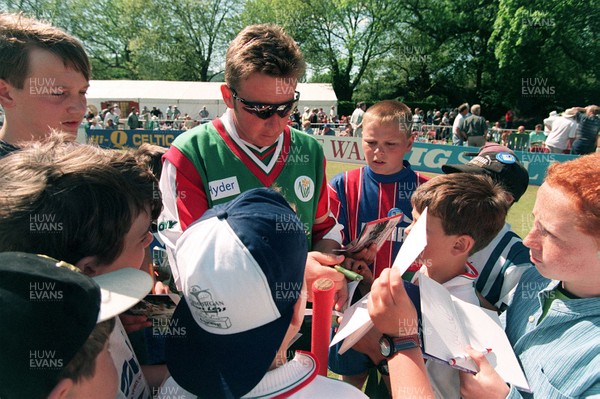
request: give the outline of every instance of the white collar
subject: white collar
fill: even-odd
[[[260,382],[249,392],[242,398],[264,398],[287,397],[296,391],[302,388],[316,378],[318,371],[318,364],[316,359],[312,353],[298,351],[292,360],[279,367],[267,372]]]
[[[465,266],[465,271],[442,284],[446,289],[457,286],[468,284],[472,284],[475,279],[479,276],[479,273],[475,267],[470,263],[466,261]],[[422,266],[415,274],[411,280],[411,283],[415,283],[418,278],[421,274],[425,275],[424,271],[427,266]]]

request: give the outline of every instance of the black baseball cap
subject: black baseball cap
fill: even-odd
[[[468,153],[465,155],[476,156],[466,164],[444,165],[442,167],[443,172],[447,174],[461,172],[466,173],[487,174],[513,196],[515,202],[519,200],[526,191],[529,184],[529,174],[512,150],[506,147],[496,143],[488,143],[482,147],[478,153]]]

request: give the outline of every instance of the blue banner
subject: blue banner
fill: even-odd
[[[447,164],[463,164],[468,162],[472,157],[465,154],[478,152],[479,148],[475,147],[462,147],[450,145],[415,142],[411,151],[406,155],[406,159],[410,162],[414,170],[435,173],[442,173],[441,166]],[[148,143],[165,147],[169,147],[175,138],[185,131],[179,130],[110,130],[92,129],[86,131],[88,137],[87,141],[105,148],[116,148],[137,147],[143,143]],[[327,161],[366,164],[362,149],[361,139],[353,137],[321,136],[314,136],[322,144]],[[577,157],[572,155],[516,151],[514,152],[527,169],[530,177],[530,184],[541,185],[546,174],[546,170],[551,163],[568,161]]]
[[[97,144],[101,147],[106,148],[114,148],[118,149],[127,148],[138,148],[143,142],[165,147],[169,147],[175,138],[185,131],[179,130],[116,130],[94,129],[86,129],[87,138],[87,142]]]
[[[414,170],[435,173],[443,173],[441,166],[447,164],[465,164],[474,157],[466,154],[475,153],[479,151],[479,147],[467,147],[421,142],[415,142],[412,149],[405,157],[411,164]],[[329,136],[314,136],[321,143],[328,161],[335,161],[362,164],[366,163],[362,149],[361,138],[353,138]],[[544,153],[520,151],[514,152],[528,171],[530,179],[530,184],[541,185],[549,165],[555,162],[562,162],[576,158],[578,156],[571,155]]]

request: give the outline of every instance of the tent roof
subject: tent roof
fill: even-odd
[[[120,80],[91,80],[87,95],[88,100],[100,99],[119,100],[135,100],[139,99],[150,100],[163,100],[161,99],[188,101],[222,101],[220,87],[224,82],[202,82],[168,81]],[[299,83],[297,89],[301,94],[301,102],[337,103],[337,98],[331,84],[323,83]]]

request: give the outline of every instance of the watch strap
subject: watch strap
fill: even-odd
[[[393,343],[393,347],[392,352],[390,356],[400,351],[405,350],[416,348],[420,348],[422,346],[419,334],[410,335],[398,337],[393,337],[387,336],[389,341]]]

